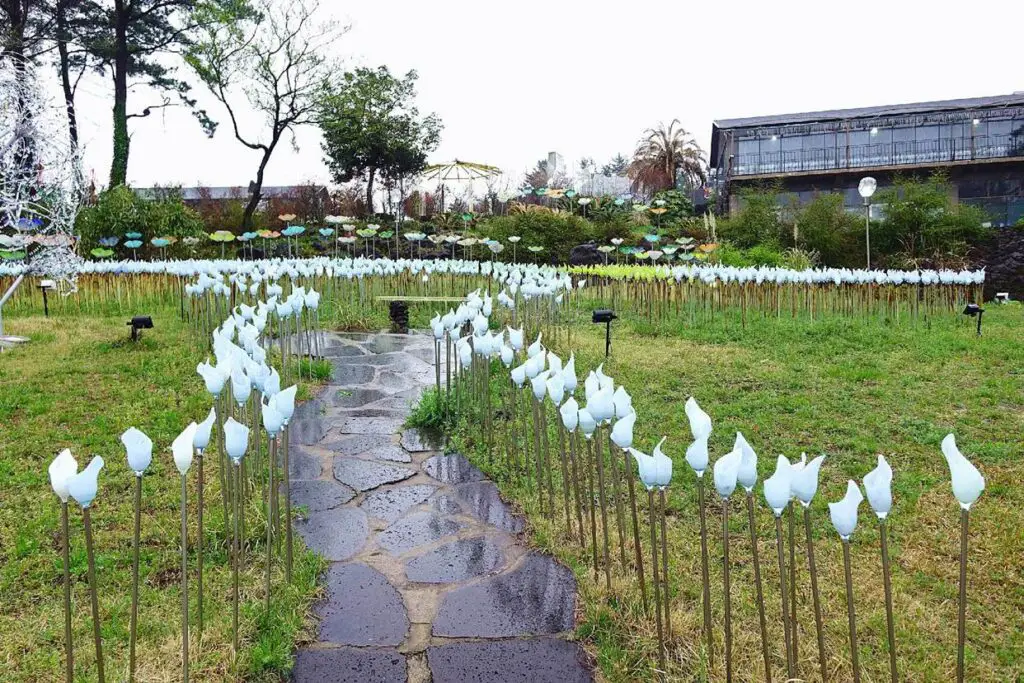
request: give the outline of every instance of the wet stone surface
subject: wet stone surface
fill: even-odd
[[[294,446],[291,446],[288,454],[289,460],[289,473],[293,482],[301,480],[314,480],[319,478],[322,472],[322,462],[320,457]]]
[[[440,513],[448,515],[462,514],[462,507],[458,501],[453,497],[446,494],[436,496],[432,502],[432,509]]]
[[[335,364],[332,375],[332,381],[337,384],[344,385],[357,385],[372,382],[376,373],[375,367],[367,365],[348,361]]]
[[[363,458],[383,460],[404,463],[411,463],[411,458],[410,454],[397,445],[389,444],[376,447],[364,452],[359,456]]]
[[[318,641],[336,644],[362,646],[371,645],[399,645],[403,640],[409,624],[401,596],[380,572],[360,563],[333,565],[326,574],[327,599],[315,609],[320,618]]]
[[[429,485],[414,485],[410,486],[402,486],[373,492],[367,496],[360,506],[367,514],[392,523],[399,518],[409,509],[427,500],[435,492],[436,487]]]
[[[297,654],[291,680],[304,683],[406,683],[407,677],[406,657],[392,649],[379,648],[369,649],[343,647],[319,650],[300,650]]]
[[[378,535],[378,541],[380,546],[392,554],[399,555],[421,546],[435,542],[443,538],[457,533],[464,525],[459,522],[434,513],[420,512],[408,516],[395,522]]]
[[[400,430],[404,423],[404,417],[343,417],[337,423],[338,431],[349,434],[364,434],[391,435]]]
[[[318,399],[313,399],[297,405],[296,404],[292,419],[292,422],[299,420],[314,419],[322,417],[325,411],[323,402]]]
[[[414,428],[403,430],[401,438],[401,444],[404,449],[410,452],[425,452],[441,449],[442,439],[441,434],[426,430]]]
[[[357,554],[366,543],[369,531],[366,514],[358,508],[339,508],[320,512],[305,521],[295,522],[295,530],[300,534],[311,549],[321,554],[329,561],[343,561]]]
[[[415,474],[415,470],[341,456],[334,457],[333,469],[334,477],[342,483],[358,491],[367,491],[387,483],[393,483],[409,478]]]
[[[456,590],[447,594],[433,623],[433,634],[437,636],[498,638],[540,634],[552,634],[571,630],[574,624],[575,580],[570,570],[558,564],[551,557],[530,553],[517,569]]]
[[[388,397],[389,395],[379,390],[358,388],[336,390],[333,395],[332,403],[335,407],[346,408],[358,408],[374,402]]]
[[[330,480],[316,480],[312,481],[291,481],[290,488],[293,506],[305,506],[310,514],[316,512],[332,509],[348,502],[355,497],[355,492],[348,487]]]
[[[354,357],[365,356],[366,352],[358,346],[336,342],[324,347],[321,352],[324,357],[329,358],[344,358],[346,359]]]
[[[422,337],[403,335],[375,335],[373,338],[365,340],[362,346],[368,351],[375,354],[386,354],[401,351],[422,341]]]
[[[369,418],[373,417],[384,418],[388,418],[404,420],[408,413],[406,410],[400,410],[378,407],[361,407],[363,408],[345,409],[340,413],[340,417],[352,417]]]
[[[341,437],[324,443],[322,447],[342,455],[358,455],[367,451],[384,446],[394,445],[389,435],[342,435]]]
[[[415,387],[414,379],[387,369],[382,369],[378,374],[376,381],[377,385],[385,390],[393,393],[406,391]]]
[[[458,484],[483,480],[485,478],[482,472],[475,467],[463,456],[459,454],[436,455],[423,462],[423,467],[428,475],[446,484]]]
[[[290,423],[288,429],[290,443],[295,443],[303,445],[314,445],[320,441],[327,431],[327,427],[325,421],[319,417],[304,419],[293,419]]]
[[[434,683],[589,683],[593,680],[585,663],[585,654],[578,644],[552,638],[543,637],[524,640],[454,643],[428,648],[427,657]]]
[[[465,508],[474,516],[482,521],[509,532],[518,533],[523,529],[523,522],[501,498],[496,486],[488,481],[477,481],[456,486],[456,495]]]
[[[410,560],[406,565],[406,575],[409,581],[427,583],[446,583],[460,581],[489,573],[500,567],[503,561],[503,554],[500,548],[492,541],[486,538],[473,538],[460,540],[438,548],[425,554]]]

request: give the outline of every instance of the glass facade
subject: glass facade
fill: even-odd
[[[733,157],[728,171],[731,176],[765,175],[889,166],[935,164],[962,161],[1024,156],[1024,115],[1000,118],[1001,111],[974,114],[965,120],[949,121],[950,115],[921,116],[911,121],[889,120],[864,120],[762,129],[738,129],[734,135]]]

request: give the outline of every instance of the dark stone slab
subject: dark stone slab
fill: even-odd
[[[342,389],[335,392],[332,399],[332,406],[343,408],[357,408],[386,398],[390,395],[380,390],[373,389],[355,388],[349,389]]]
[[[415,428],[410,428],[402,432],[401,441],[402,447],[409,452],[424,452],[440,449],[443,441],[441,434],[433,431]]]
[[[322,459],[318,455],[306,451],[293,445],[289,451],[289,474],[292,481],[305,480],[314,480],[320,478],[322,471]]]
[[[359,362],[380,367],[387,367],[397,372],[402,372],[407,370],[416,371],[421,371],[426,368],[433,368],[433,358],[432,354],[429,363],[416,354],[406,351],[368,355],[364,358],[352,362]]]
[[[288,427],[290,443],[304,445],[314,445],[318,443],[327,432],[328,427],[324,419],[318,417],[305,419],[292,419]]]
[[[387,435],[397,433],[402,427],[404,423],[404,418],[392,417],[388,418],[380,417],[344,417],[339,420],[335,426],[339,432],[350,434],[372,434]]]
[[[380,408],[390,410],[400,411],[406,416],[411,413],[412,408],[416,401],[416,399],[395,396],[376,401],[366,406],[368,408]]]
[[[407,409],[393,409],[381,407],[360,407],[362,408],[344,409],[338,413],[338,418],[356,417],[365,418],[375,417],[380,418],[388,418],[405,421],[411,411]]]
[[[436,511],[448,515],[461,514],[463,510],[459,502],[453,497],[446,494],[442,494],[435,497],[432,503],[432,508]]]
[[[480,481],[485,478],[484,474],[476,468],[461,454],[442,454],[427,459],[423,464],[424,471],[432,477],[446,484],[459,484],[476,481]]]
[[[315,611],[320,618],[318,640],[335,644],[360,646],[375,645],[398,645],[403,641],[409,625],[402,597],[381,572],[361,563],[332,565],[325,576],[327,599],[318,604]]]
[[[456,495],[465,508],[474,516],[483,521],[508,532],[517,533],[523,530],[523,522],[501,498],[496,486],[490,481],[477,481],[456,486]]]
[[[360,435],[344,435],[337,439],[324,442],[322,447],[342,455],[358,455],[367,451],[384,446],[394,446],[390,435],[358,434]]]
[[[296,683],[407,683],[407,664],[404,656],[392,649],[382,648],[342,648],[308,650],[301,650],[297,653],[291,679]]]
[[[359,385],[368,383],[373,381],[376,371],[374,367],[362,364],[356,364],[345,361],[335,363],[332,374],[332,381],[337,384],[344,385]]]
[[[368,526],[366,514],[362,510],[355,508],[339,508],[319,512],[308,520],[295,522],[295,528],[310,548],[324,556],[328,561],[340,561],[348,559],[358,553],[366,542],[368,535]]]
[[[392,393],[403,392],[419,388],[418,384],[412,376],[408,376],[394,372],[385,368],[378,373],[375,383],[378,387]]]
[[[292,418],[292,422],[299,420],[322,418],[324,411],[324,403],[318,399],[313,399],[296,405]]]
[[[348,487],[330,480],[315,480],[313,481],[292,481],[290,487],[292,502],[293,506],[305,506],[310,514],[335,508],[355,498],[355,492]]]
[[[384,354],[402,351],[411,346],[415,345],[422,340],[414,336],[408,335],[375,335],[372,339],[365,340],[362,346],[368,351],[375,354]]]
[[[446,536],[454,535],[463,527],[462,523],[434,513],[419,512],[395,522],[382,532],[378,534],[378,544],[389,552],[396,555],[407,552],[417,547],[435,542]]]
[[[368,495],[360,506],[367,514],[389,522],[393,522],[403,515],[408,509],[426,501],[437,489],[431,485],[412,485],[395,487],[387,490],[376,491]]]
[[[425,583],[447,583],[459,581],[493,572],[503,564],[504,557],[500,548],[492,541],[486,538],[474,538],[461,540],[438,548],[423,555],[409,560],[406,565],[406,575],[409,581]]]
[[[387,483],[392,483],[406,479],[414,475],[415,471],[411,469],[392,466],[370,461],[344,456],[335,456],[333,466],[334,478],[358,491],[367,491]]]
[[[411,463],[411,455],[399,446],[390,443],[366,451],[359,456],[363,458],[371,458],[395,462],[407,463]]]
[[[446,596],[433,623],[434,636],[500,638],[534,634],[553,634],[569,631],[573,629],[576,587],[574,578],[570,570],[560,565],[548,556],[533,554],[527,556],[522,565],[512,572],[495,576],[480,583],[455,590]]]
[[[367,355],[367,352],[357,345],[347,344],[339,342],[334,342],[333,344],[326,346],[322,349],[321,354],[326,358],[346,358],[358,357]]]
[[[586,661],[586,654],[578,644],[554,638],[536,638],[532,639],[491,642],[474,642],[454,643],[427,648],[427,657],[433,683],[590,683],[594,680]]]

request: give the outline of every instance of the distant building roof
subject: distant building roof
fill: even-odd
[[[1011,94],[994,96],[868,107],[752,117],[715,120],[712,125],[718,129],[726,129],[765,126],[771,126],[886,116],[893,116],[949,110],[1015,106],[1024,106],[1024,92],[1016,92]]]
[[[138,196],[149,199],[171,192],[179,193],[184,201],[199,201],[204,199],[221,200],[249,198],[249,189],[245,186],[195,187],[177,187],[169,186],[164,187],[134,188],[135,192]],[[262,199],[268,199],[278,197],[286,197],[302,190],[305,186],[262,186],[261,191]],[[317,186],[317,191],[327,191],[325,186]]]

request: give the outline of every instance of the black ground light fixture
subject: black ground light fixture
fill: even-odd
[[[985,310],[977,304],[972,303],[967,305],[963,311],[963,315],[965,315],[977,318],[977,336],[981,336],[982,324],[982,316]]]
[[[592,314],[592,322],[596,324],[606,324],[606,358],[609,356],[611,340],[610,339],[610,326],[612,321],[619,317],[610,309],[595,309]]]
[[[131,327],[131,341],[138,341],[141,335],[141,329],[153,329],[153,324],[151,316],[135,316],[125,324]]]
[[[38,287],[42,294],[44,309],[44,317],[48,317],[48,292],[57,287],[53,279],[45,279],[40,281]]]

